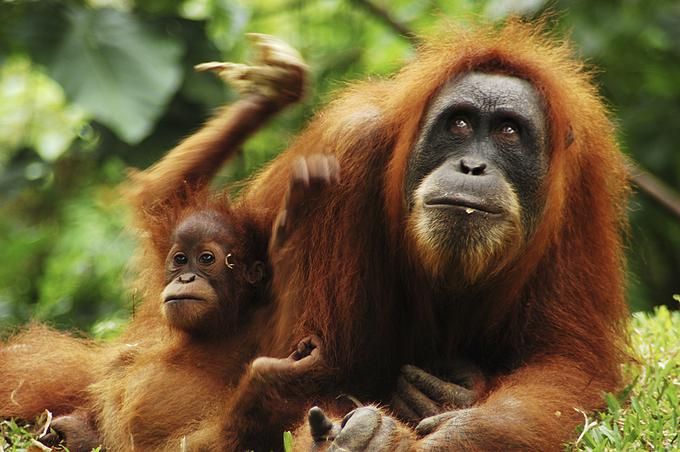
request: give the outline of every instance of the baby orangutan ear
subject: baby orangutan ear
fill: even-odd
[[[245,278],[248,283],[253,284],[260,282],[264,278],[265,274],[265,264],[261,261],[255,261],[251,266],[246,273]]]
[[[574,134],[573,130],[571,126],[569,126],[565,139],[565,149],[569,148],[570,146],[574,141]]]

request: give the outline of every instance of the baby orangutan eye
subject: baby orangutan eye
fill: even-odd
[[[199,263],[206,265],[209,265],[215,262],[215,257],[212,253],[208,252],[203,252],[199,257]]]
[[[173,257],[173,261],[175,265],[180,266],[186,265],[188,263],[188,259],[186,255],[181,252],[177,252]]]

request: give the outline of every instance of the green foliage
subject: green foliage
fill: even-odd
[[[293,450],[293,437],[291,432],[287,431],[283,433],[283,437],[284,451],[287,452],[292,452]]]
[[[122,232],[124,213],[115,203],[114,194],[105,188],[87,188],[80,196],[64,207],[62,225],[64,229],[52,243],[50,253],[44,261],[44,273],[38,281],[38,290],[39,301],[34,314],[38,319],[49,320],[66,325],[70,322],[83,326],[99,318],[117,314],[123,304],[121,285],[124,289],[125,280],[122,270],[132,251],[132,240]],[[91,303],[95,296],[97,303]]]
[[[52,419],[51,414],[46,411],[33,423],[12,419],[0,420],[0,451],[7,452],[20,452],[44,450],[45,446],[37,440],[49,432],[54,433],[49,427]],[[55,452],[63,451],[68,452],[69,449],[59,444],[50,449]]]
[[[571,31],[581,53],[597,71],[597,78],[603,94],[613,109],[619,127],[621,147],[637,162],[677,190],[680,186],[680,153],[677,146],[680,141],[680,84],[675,82],[680,79],[680,2],[667,0],[612,2],[595,2],[584,0],[564,0],[558,3],[565,11],[561,27]],[[649,307],[649,300],[668,300],[670,294],[680,292],[680,281],[677,276],[677,270],[680,266],[680,221],[645,195],[634,196],[630,211],[632,231],[629,247],[631,278],[630,300],[634,310]]]
[[[632,354],[640,361],[626,366],[631,383],[618,397],[611,394],[606,395],[608,410],[594,416],[584,414],[584,426],[581,430],[582,434],[578,441],[569,447],[574,450],[598,451],[673,450],[680,449],[680,440],[677,435],[680,430],[680,345],[678,338],[680,334],[680,313],[676,312],[671,313],[665,306],[661,306],[652,314],[638,313],[633,316],[630,329]]]
[[[62,85],[71,100],[85,109],[98,121],[110,128],[126,143],[136,144],[150,133],[158,118],[164,111],[167,103],[178,87],[183,70],[180,59],[183,48],[182,42],[172,36],[164,35],[131,14],[108,9],[96,10],[72,7],[67,11],[67,31],[56,48],[49,67],[51,76]],[[124,95],[120,94],[121,88],[125,89]]]
[[[0,265],[0,278],[13,284],[0,286],[0,320],[8,324],[27,321],[31,317],[52,322],[61,327],[77,327],[87,329],[99,319],[97,336],[105,336],[105,322],[122,322],[127,317],[125,265],[132,253],[133,241],[124,231],[126,212],[118,201],[117,191],[105,185],[88,185],[64,200],[57,219],[44,219],[27,228],[21,218],[0,222],[0,237],[4,237],[3,257],[13,265]],[[31,214],[30,206],[36,200],[23,196],[19,201],[27,214]],[[122,172],[121,166],[112,161],[108,165],[111,171]],[[39,216],[43,206],[38,205],[34,207]],[[26,253],[26,249],[33,249],[34,253]]]
[[[66,152],[86,122],[86,115],[82,109],[68,104],[61,88],[57,83],[33,67],[29,59],[24,55],[16,55],[7,59],[0,69],[0,97],[4,100],[0,105],[0,147],[15,150],[25,147],[31,147],[45,162],[53,162]],[[32,180],[41,176],[42,166],[27,168],[26,178]],[[4,170],[7,163],[13,156],[13,152],[1,152],[0,157],[0,170]]]
[[[96,322],[98,335],[113,334],[127,318],[131,303],[124,271],[133,243],[122,231],[125,223],[124,208],[110,201],[116,197],[113,187],[124,180],[124,167],[147,167],[209,116],[210,111],[236,96],[212,74],[196,74],[192,65],[209,60],[247,61],[251,54],[243,33],[252,31],[275,34],[299,49],[311,66],[313,90],[303,104],[285,112],[245,145],[244,153],[223,172],[219,185],[247,177],[283,149],[311,115],[348,81],[390,74],[414,55],[411,43],[360,0],[110,0],[36,1],[0,1],[0,227],[0,330],[33,317],[92,331]],[[639,162],[672,185],[680,186],[680,155],[675,148],[680,139],[680,41],[680,6],[672,1],[588,2],[584,0],[453,1],[371,0],[416,32],[435,35],[443,20],[464,22],[475,16],[501,18],[513,12],[538,16],[548,7],[557,12],[550,25],[572,34],[577,48],[590,66],[601,68],[596,77],[620,124],[622,146]],[[632,204],[630,299],[634,309],[648,309],[650,300],[667,300],[670,293],[680,291],[676,274],[680,264],[680,223],[641,195]]]
[[[30,445],[35,433],[30,430],[31,425],[22,424],[18,424],[16,420],[12,419],[0,421],[0,447],[5,451],[20,451],[27,450]]]

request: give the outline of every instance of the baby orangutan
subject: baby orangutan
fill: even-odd
[[[295,51],[275,39],[256,34],[262,66],[238,66],[239,89],[248,94],[177,147],[151,169],[134,175],[130,197],[148,238],[144,247],[141,283],[146,300],[123,339],[101,370],[99,380],[89,387],[91,407],[55,419],[53,424],[71,450],[87,450],[102,443],[109,450],[274,450],[282,448],[282,434],[290,419],[306,409],[308,397],[320,388],[329,372],[325,368],[318,338],[305,337],[287,358],[258,358],[248,365],[258,354],[262,330],[266,330],[275,305],[268,301],[267,254],[277,261],[285,261],[285,241],[304,200],[327,185],[338,183],[339,169],[335,158],[318,154],[299,158],[294,164],[288,191],[270,240],[256,236],[250,224],[247,209],[233,209],[227,196],[209,194],[208,184],[221,164],[231,155],[240,143],[273,113],[302,96],[305,68]],[[211,62],[208,67],[220,71],[230,81],[234,65]],[[163,321],[159,321],[155,300],[159,300]]]
[[[258,353],[262,331],[267,328],[273,306],[257,286],[261,281],[264,266],[249,255],[257,254],[255,244],[243,239],[249,235],[235,212],[228,214],[214,210],[197,210],[180,222],[174,234],[175,239],[167,256],[165,271],[167,284],[161,293],[162,311],[169,327],[169,334],[145,346],[143,341],[121,353],[104,378],[92,387],[97,413],[95,423],[102,435],[103,442],[109,450],[175,450],[181,446],[193,450],[267,450],[280,448],[287,420],[305,410],[308,395],[318,390],[326,375],[319,340],[313,336],[303,339],[287,359],[259,358],[247,365]]]
[[[264,263],[259,260],[244,260],[243,256],[255,254],[253,245],[249,247],[243,242],[246,232],[241,221],[233,221],[234,214],[229,212],[221,213],[215,210],[198,210],[181,221],[174,232],[174,242],[165,260],[165,287],[161,294],[162,312],[169,326],[197,337],[222,336],[240,319],[240,312],[245,301],[249,298],[247,293],[253,284],[260,282],[264,275]]]

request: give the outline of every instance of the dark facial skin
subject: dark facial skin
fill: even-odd
[[[504,75],[473,72],[453,80],[443,87],[432,101],[425,115],[421,131],[410,157],[405,178],[405,198],[409,211],[410,220],[419,240],[431,247],[440,247],[450,254],[461,256],[473,248],[478,255],[500,253],[499,247],[508,246],[506,242],[524,240],[531,232],[541,209],[540,187],[547,170],[548,159],[546,121],[541,98],[529,82]],[[433,252],[447,254],[440,249]]]
[[[237,267],[244,265],[242,247],[228,223],[218,215],[211,212],[200,212],[187,218],[179,224],[174,234],[174,243],[166,259],[166,286],[162,294],[163,312],[170,326],[195,334],[210,335],[213,331],[232,324],[237,317],[248,283],[243,278],[244,270]]]

